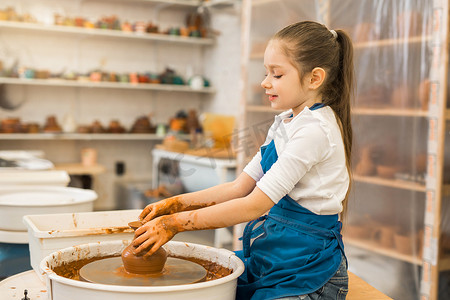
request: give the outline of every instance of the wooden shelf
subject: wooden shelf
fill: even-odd
[[[425,185],[414,182],[405,181],[396,179],[386,179],[378,177],[366,176],[361,176],[354,174],[353,175],[353,179],[358,182],[361,182],[365,183],[385,186],[394,188],[410,190],[421,192],[425,192],[426,191],[426,187]]]
[[[407,44],[419,44],[423,42],[427,42],[431,41],[431,37],[426,37],[419,36],[415,37],[407,38],[392,39],[388,39],[372,41],[357,43],[354,44],[354,49],[357,50],[369,48],[385,47],[389,46],[393,46]],[[256,60],[263,59],[264,55],[264,52],[254,52],[249,54],[249,58],[252,60]],[[259,0],[257,4],[261,4],[276,1],[274,0]]]
[[[85,166],[80,163],[66,163],[64,164],[56,164],[54,169],[57,170],[61,170],[65,171],[70,175],[96,175],[104,173],[107,169],[103,166],[98,164],[90,166]]]
[[[265,4],[277,2],[280,2],[280,0],[252,0],[252,6],[264,5]]]
[[[403,109],[381,108],[353,108],[351,113],[358,115],[366,115],[389,116],[395,116],[418,117],[428,117],[428,111],[426,111],[415,109]],[[254,112],[280,112],[283,110],[275,110],[269,106],[259,105],[247,105],[247,111]],[[450,119],[450,112],[448,112],[449,116]]]
[[[211,7],[225,5],[231,5],[237,2],[236,0],[211,0],[207,1],[199,0],[115,0],[118,1],[126,2],[145,3],[149,3],[165,5],[169,5],[185,7],[200,7],[198,6]]]
[[[8,21],[0,21],[0,29],[34,31],[58,33],[70,34],[84,36],[108,37],[113,38],[119,38],[143,40],[160,42],[177,43],[182,43],[194,45],[212,45],[215,43],[214,39],[210,38],[185,37],[153,33],[144,33],[128,32],[117,30],[91,28],[93,29],[71,26],[49,25],[42,24]]]
[[[445,184],[443,185],[442,194],[444,196],[450,196],[450,184]]]
[[[406,255],[398,252],[394,249],[382,248],[377,243],[367,240],[360,240],[348,238],[344,237],[344,244],[349,245],[376,253],[389,257],[403,261],[418,265],[422,264],[421,258],[410,255]]]
[[[179,6],[188,7],[195,7],[200,6],[202,1],[200,0],[117,0],[115,1],[127,2],[144,3],[163,4]]]
[[[111,134],[107,133],[101,134],[92,134],[70,133],[43,133],[29,134],[25,133],[3,134],[0,133],[0,140],[143,140],[156,141],[163,140],[165,136],[159,136],[155,134]]]
[[[353,108],[351,113],[358,115],[366,115],[389,116],[394,116],[417,117],[427,117],[428,115],[428,111],[421,110],[417,109],[403,109],[381,108]]]
[[[450,269],[450,257],[446,257],[444,258],[440,258],[439,261],[439,271],[449,271]]]
[[[354,49],[357,49],[374,48],[392,46],[408,44],[418,44],[431,41],[431,36],[418,36],[414,37],[409,37],[393,39],[388,39],[378,40],[363,42],[358,42],[354,44]]]
[[[254,112],[258,112],[275,113],[279,113],[283,111],[281,110],[276,110],[270,107],[271,106],[257,105],[247,105],[247,111]]]
[[[176,92],[203,93],[211,94],[215,93],[215,89],[211,87],[202,88],[198,90],[194,89],[187,85],[158,84],[138,84],[115,82],[102,82],[80,81],[75,80],[53,79],[28,79],[14,78],[0,77],[0,84],[22,85],[37,86],[67,87],[94,88],[119,89],[151,90],[155,91]]]

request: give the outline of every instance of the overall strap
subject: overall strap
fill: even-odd
[[[249,256],[250,258],[250,249],[251,239],[257,236],[263,232],[263,227],[262,225],[257,228],[254,231],[253,228],[258,222],[265,221],[268,215],[264,215],[252,221],[247,224],[244,230],[243,235],[239,240],[243,240],[243,249],[244,257],[248,258]]]
[[[285,216],[270,215],[269,213],[268,219],[269,218],[288,227],[300,232],[326,239],[335,238],[338,231],[334,228],[329,230],[312,225],[302,222],[299,220],[292,219]]]

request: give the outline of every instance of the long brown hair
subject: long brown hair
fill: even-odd
[[[353,139],[353,134],[351,120],[351,103],[354,96],[354,89],[355,85],[354,80],[353,47],[351,39],[343,30],[335,30],[336,35],[326,27],[320,23],[309,21],[304,21],[287,26],[274,35],[273,40],[277,40],[282,42],[282,48],[288,58],[292,60],[291,62],[297,69],[300,75],[301,82],[303,82],[303,76],[317,67],[323,68],[327,74],[320,90],[323,100],[323,104],[331,107],[335,113],[341,132],[343,139],[345,151],[347,169],[349,174],[350,184],[343,203],[343,210],[341,214],[341,220],[345,216],[347,209],[347,203],[352,182],[351,169],[351,155]]]

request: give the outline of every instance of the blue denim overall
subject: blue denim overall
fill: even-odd
[[[338,219],[338,215],[317,215],[304,208],[286,194],[277,204],[272,207],[267,216],[263,216],[247,224],[243,234],[243,250],[235,252],[243,261],[245,265],[245,271],[239,278],[236,299],[240,300],[275,299],[284,297],[308,294],[317,290],[330,280],[339,268],[344,251],[342,239],[340,232],[342,225]],[[273,139],[268,145],[261,147],[261,165],[264,173],[268,171],[278,157]],[[263,222],[259,227],[253,229],[258,222]],[[251,245],[251,239],[257,237]]]

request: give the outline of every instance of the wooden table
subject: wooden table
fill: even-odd
[[[97,164],[90,166],[85,166],[80,163],[65,163],[63,164],[56,164],[54,169],[58,170],[62,170],[66,171],[69,175],[74,176],[79,176],[81,180],[83,189],[91,189],[93,184],[93,178],[92,177],[103,173],[107,170],[104,166]]]
[[[91,176],[100,174],[105,172],[106,170],[104,166],[98,164],[90,166],[85,166],[80,163],[65,163],[63,164],[56,164],[55,167],[56,170],[62,170],[66,171],[69,175],[89,175]]]
[[[32,299],[47,299],[47,292],[45,284],[41,281],[33,270],[30,270],[10,277],[0,282],[0,291],[1,299],[22,299],[24,289],[28,289],[28,296]],[[349,272],[349,292],[346,299],[349,300],[385,300],[392,299],[374,288],[355,275]]]
[[[365,299],[376,300],[385,300],[392,299],[376,289],[363,280],[361,278],[350,272],[348,272],[349,278],[349,290],[346,300],[361,300]]]

